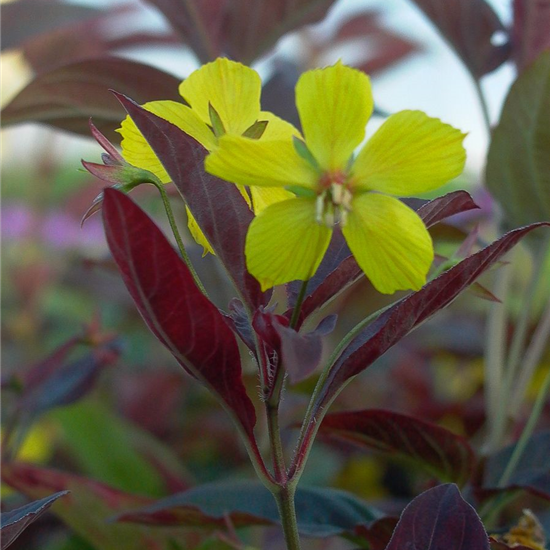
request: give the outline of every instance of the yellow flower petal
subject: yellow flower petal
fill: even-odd
[[[258,119],[260,108],[261,80],[256,71],[239,63],[223,58],[219,58],[214,61],[204,65],[193,73],[180,84],[179,92],[186,101],[205,123],[210,123],[209,108],[209,102],[215,108],[221,119],[227,133],[240,135]]]
[[[296,101],[307,145],[321,166],[327,170],[344,170],[347,162],[354,150],[364,138],[366,125],[373,109],[373,102],[369,78],[362,72],[339,63],[330,67],[306,72],[300,78],[296,87]]]
[[[203,247],[203,257],[208,253],[214,254],[214,251],[211,246],[206,237],[198,225],[198,224],[188,208],[186,207],[187,216],[188,220],[188,228],[192,237],[197,243]]]
[[[318,179],[318,175],[314,168],[298,155],[291,140],[281,140],[273,141],[261,139],[255,140],[239,136],[225,135],[220,138],[219,147],[208,156],[205,161],[205,167],[208,172],[218,177],[241,185],[271,187],[284,187],[289,185],[315,188]]]
[[[427,274],[434,257],[432,240],[422,221],[416,213],[397,199],[374,193],[365,193],[353,199],[352,208],[346,224],[343,228],[343,233],[349,246],[359,265],[376,289],[381,293],[390,294],[398,290],[419,289],[425,284]]]
[[[352,173],[357,181],[356,188],[379,191],[400,196],[406,196],[426,192],[437,188],[457,176],[463,171],[466,155],[462,144],[465,134],[438,119],[429,117],[421,111],[402,111],[389,117],[359,153],[352,168]]]
[[[261,111],[257,120],[264,120],[269,122],[264,133],[260,139],[265,140],[291,140],[293,136],[300,136],[299,132],[293,125],[270,112],[266,111]]]
[[[298,198],[295,198],[273,204],[261,212],[252,222],[249,228],[246,240],[245,251],[248,270],[260,283],[263,290],[294,280],[308,280],[316,271],[325,253],[330,241],[332,230],[325,226],[317,223],[315,217],[315,200]]]
[[[258,187],[254,186],[250,188],[255,215],[258,214],[272,204],[295,197],[294,194],[280,187]]]
[[[210,150],[217,144],[212,132],[188,106],[172,101],[155,101],[142,105],[146,110],[170,122],[201,143],[206,149]],[[146,140],[128,115],[117,130],[122,136],[122,154],[125,160],[135,166],[152,172],[164,183],[169,182],[170,178],[159,160]]]

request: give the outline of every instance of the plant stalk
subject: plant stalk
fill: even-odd
[[[301,308],[306,293],[309,280],[304,280],[302,284],[294,306],[290,322],[290,327],[295,328],[298,322],[300,316]]]
[[[505,470],[502,475],[498,483],[499,488],[505,487],[509,481],[524,453],[526,447],[530,439],[534,432],[537,423],[543,410],[547,397],[550,392],[550,370],[549,370],[536,398],[534,405],[528,420],[516,445]]]
[[[276,483],[283,485],[287,483],[287,474],[281,437],[279,421],[278,401],[275,403],[266,402],[266,412],[269,436],[273,463],[274,476]]]
[[[177,226],[169,198],[162,183],[153,183],[158,190],[161,196],[169,223],[177,244],[181,257],[189,269],[197,286],[205,296],[208,296],[206,290],[193,266],[191,261],[187,253]]]
[[[488,427],[488,438],[486,448],[487,454],[495,450],[500,444],[505,428],[505,422],[501,414],[501,401],[504,397],[502,393],[504,362],[505,364],[507,318],[506,301],[510,288],[512,272],[510,269],[501,269],[496,273],[495,294],[502,299],[502,303],[495,303],[490,305],[487,331],[485,357],[485,390],[486,412]]]
[[[287,485],[274,494],[277,504],[280,516],[284,534],[287,550],[300,550],[301,546],[298,530],[297,520],[295,508],[295,485]]]

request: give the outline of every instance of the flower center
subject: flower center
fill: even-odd
[[[351,211],[351,206],[352,194],[347,181],[347,175],[343,172],[336,172],[332,173],[326,173],[322,175],[319,181],[320,191],[317,198],[316,209],[316,216],[317,222],[332,228],[335,224],[339,223],[345,225],[348,213]]]

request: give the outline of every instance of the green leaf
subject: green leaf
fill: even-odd
[[[236,528],[254,525],[279,524],[279,516],[274,498],[264,486],[257,482],[243,481],[228,481],[199,486],[188,491],[170,496],[144,508],[130,510],[117,516],[118,522],[133,522],[151,525],[178,526],[192,526],[212,529],[223,527],[228,517]],[[325,488],[307,487],[298,489],[296,493],[296,510],[299,530],[303,535],[322,538],[350,533],[358,524],[367,523],[381,517],[381,513],[346,491]]]
[[[550,51],[542,54],[534,64],[519,76],[511,88],[504,106],[499,124],[494,131],[489,151],[486,176],[487,185],[493,196],[503,208],[508,226],[524,225],[533,222],[550,220]]]
[[[144,457],[137,449],[146,447],[149,453],[153,454],[156,448],[164,446],[142,430],[112,413],[98,402],[87,400],[72,406],[52,412],[52,417],[59,422],[64,438],[64,444],[85,473],[118,489],[144,495],[159,496],[166,494],[164,483],[160,474]]]

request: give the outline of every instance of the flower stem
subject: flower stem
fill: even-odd
[[[307,286],[309,281],[305,279],[302,284],[294,306],[290,322],[290,327],[295,328],[298,322],[301,310],[301,307],[306,294]]]
[[[287,550],[300,550],[301,546],[298,530],[297,520],[295,508],[295,487],[292,485],[287,485],[275,493],[274,494],[277,504],[283,529]]]
[[[491,123],[489,109],[488,104],[483,91],[480,80],[476,75],[472,75],[472,77],[476,93],[478,97],[483,117],[484,122],[489,136],[491,135]]]
[[[273,463],[274,477],[277,483],[284,484],[287,482],[287,475],[283,448],[281,438],[279,420],[279,403],[277,399],[277,403],[270,403],[269,400],[266,404],[266,412],[269,436]]]
[[[315,406],[332,366],[346,347],[367,325],[371,323],[382,314],[396,304],[396,301],[374,312],[369,315],[350,330],[335,349],[328,360],[318,380],[309,403],[304,420],[301,427],[299,437],[295,449],[293,462],[289,471],[292,480],[297,482],[303,470],[317,431],[322,419],[329,408],[329,403],[324,409],[319,418],[314,418],[315,412]],[[311,431],[310,426],[313,422],[315,425]],[[336,399],[337,392],[333,399]]]
[[[153,183],[158,190],[161,196],[168,220],[180,252],[182,258],[189,269],[197,286],[206,297],[207,295],[206,290],[193,266],[187,253],[177,226],[169,198],[162,183]]]
[[[502,303],[491,304],[488,318],[485,357],[485,390],[486,412],[488,427],[488,436],[485,450],[487,454],[495,450],[500,444],[505,426],[500,417],[500,402],[502,398],[503,370],[505,360],[507,315],[506,310],[506,301],[510,288],[512,274],[510,269],[501,269],[496,274],[496,281],[494,286],[496,295],[502,299]]]
[[[529,383],[539,363],[550,338],[550,300],[549,300],[537,327],[530,344],[525,353],[523,361],[521,374],[515,386],[515,393],[512,397],[511,402],[511,411],[512,415],[516,416],[519,410]]]
[[[501,489],[506,487],[519,463],[534,432],[537,423],[543,410],[547,397],[550,392],[550,371],[549,371],[540,389],[529,418],[524,428],[520,437],[515,446],[509,461],[497,485]],[[493,520],[498,512],[518,495],[521,491],[511,491],[509,494],[505,493],[501,493],[486,503],[481,509],[479,513],[485,525],[489,528]]]
[[[550,370],[549,370],[536,398],[534,405],[528,420],[510,458],[509,462],[498,483],[498,487],[502,488],[506,486],[515,470],[533,433],[544,407],[548,395],[550,391]]]

